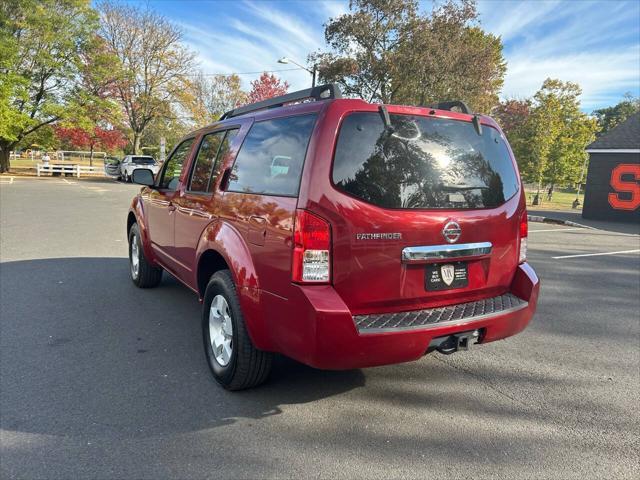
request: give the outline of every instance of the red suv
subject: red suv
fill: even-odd
[[[188,135],[175,147],[155,179],[149,170],[135,169],[132,181],[146,186],[133,200],[127,223],[132,281],[140,288],[157,287],[165,269],[195,292],[203,303],[202,327],[206,357],[216,380],[230,391],[255,386],[268,378],[273,352],[282,354],[321,369],[351,369],[415,360],[434,350],[447,353],[507,337],[523,330],[535,313],[540,281],[526,261],[527,221],[524,193],[512,152],[500,128],[490,117],[474,114],[460,101],[422,107],[371,104],[359,99],[342,99],[336,85],[325,85],[235,109],[210,126]]]

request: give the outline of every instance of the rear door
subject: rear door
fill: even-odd
[[[500,294],[508,288],[518,262],[519,184],[517,173],[505,140],[498,130],[484,124],[479,134],[470,121],[426,116],[391,114],[391,128],[386,128],[379,112],[354,112],[343,118],[338,137],[331,176],[334,189],[331,195],[338,214],[333,214],[333,280],[335,287],[353,311],[398,310],[452,304]]]
[[[238,132],[237,128],[218,131],[206,134],[200,140],[198,150],[195,154],[185,186],[172,201],[176,207],[175,218],[175,246],[174,251],[181,270],[179,274],[183,280],[191,284],[195,262],[195,256],[197,245],[206,226],[217,219],[218,203],[222,194],[217,188],[222,165],[226,163],[229,157],[233,155],[237,149],[236,139]]]

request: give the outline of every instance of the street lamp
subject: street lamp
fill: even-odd
[[[305,70],[311,74],[312,76],[312,87],[315,87],[316,82],[316,78],[317,66],[316,64],[313,65],[312,70],[298,63],[293,60],[286,57],[283,57],[278,60],[278,63],[283,64],[287,64],[291,63]]]

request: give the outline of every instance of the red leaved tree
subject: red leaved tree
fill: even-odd
[[[250,82],[251,88],[248,97],[248,103],[254,103],[278,96],[286,94],[289,87],[289,83],[280,79],[274,75],[265,72],[256,80]]]
[[[105,129],[96,126],[91,132],[79,127],[68,127],[57,126],[55,129],[56,135],[61,141],[69,143],[72,147],[80,149],[87,148],[90,152],[90,164],[92,165],[93,153],[96,149],[109,151],[126,146],[127,140],[123,133],[117,129]]]

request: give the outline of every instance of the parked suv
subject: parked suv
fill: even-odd
[[[132,203],[127,222],[131,276],[137,286],[145,288],[157,286],[165,269],[196,293],[203,304],[201,323],[207,361],[217,381],[230,391],[254,386],[267,379],[273,353],[281,353],[319,369],[349,369],[416,360],[434,350],[447,354],[514,335],[524,329],[535,312],[540,281],[526,261],[527,221],[524,193],[511,149],[497,123],[487,116],[474,114],[460,101],[426,107],[379,105],[355,99],[341,99],[337,86],[325,85],[229,111],[215,124],[187,135],[173,150],[155,180],[149,170],[134,170],[133,181],[145,185]]]
[[[126,182],[130,181],[134,170],[142,168],[151,170],[154,175],[159,171],[160,167],[159,165],[152,156],[138,155],[126,155],[120,164],[120,178]]]

